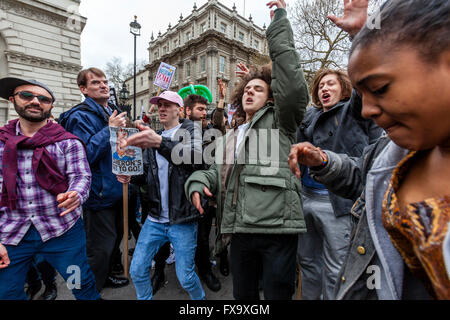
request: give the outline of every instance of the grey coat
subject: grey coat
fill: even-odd
[[[321,170],[317,171],[311,170],[312,177],[319,182],[324,184],[333,192],[339,195],[356,201],[351,212],[356,221],[352,236],[350,248],[344,264],[341,270],[336,288],[335,299],[372,299],[389,300],[412,299],[428,299],[429,295],[425,290],[423,283],[410,273],[401,256],[392,243],[389,236],[382,223],[382,205],[393,171],[401,160],[408,154],[408,150],[398,147],[384,135],[376,144],[367,148],[363,156],[358,159],[326,151],[329,158],[329,164]]]

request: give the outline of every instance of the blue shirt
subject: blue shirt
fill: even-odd
[[[310,191],[314,193],[320,194],[323,195],[328,195],[328,191],[325,185],[319,183],[310,177],[309,173],[309,169],[310,168],[306,167],[306,171],[302,179],[302,185]]]

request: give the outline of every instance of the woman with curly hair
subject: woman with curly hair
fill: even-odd
[[[353,201],[339,197],[328,190],[325,186],[314,181],[310,176],[307,167],[301,167],[302,179],[303,210],[308,232],[299,236],[298,253],[302,279],[302,300],[308,300],[331,299],[337,276],[349,246],[352,222],[350,212]],[[339,70],[322,69],[315,76],[311,92],[314,106],[307,109],[305,118],[298,132],[297,142],[309,142],[317,147],[355,157],[359,157],[367,146],[377,141],[383,131],[373,121],[362,118],[361,113],[361,99],[353,89],[349,77],[345,71]]]

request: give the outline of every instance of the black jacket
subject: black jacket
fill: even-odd
[[[302,142],[307,141],[322,149],[345,154],[351,157],[360,157],[364,149],[369,145],[375,143],[384,131],[372,121],[362,118],[361,113],[362,103],[361,99],[354,90],[351,97],[348,101],[342,101],[330,110],[324,113],[322,109],[311,107],[307,109],[306,116],[297,133],[297,142]],[[330,192],[329,194],[335,215],[338,217],[350,214],[350,210],[353,204],[353,201],[339,197]],[[304,174],[306,167],[302,166],[300,171]]]
[[[194,126],[194,122],[184,119],[180,119],[182,125],[175,135],[181,138],[174,141],[164,137],[161,145],[159,149],[146,149],[143,154],[144,162],[144,175],[132,178],[132,183],[136,184],[140,186],[147,185],[148,193],[147,198],[149,209],[149,215],[157,220],[160,217],[162,209],[161,201],[160,184],[158,173],[158,166],[156,158],[156,150],[169,161],[169,175],[168,179],[169,187],[169,219],[171,225],[194,222],[200,217],[200,213],[187,199],[184,192],[184,185],[189,176],[195,171],[203,168],[201,140],[196,139],[201,137],[201,129]],[[180,165],[176,159],[171,159],[173,150],[185,160]],[[199,131],[194,138],[194,129]],[[184,131],[187,135],[179,134]],[[157,133],[161,134],[162,130]]]

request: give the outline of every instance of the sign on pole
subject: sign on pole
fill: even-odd
[[[126,140],[130,136],[139,132],[139,129],[129,128],[120,128],[110,127],[110,140],[112,151],[112,168],[113,174],[131,176],[143,174],[143,164],[142,149],[131,146],[124,148],[122,148],[120,144],[122,140]],[[123,244],[124,274],[127,279],[129,271],[128,250],[128,184],[123,184],[123,211],[124,229]]]
[[[160,66],[157,74],[155,78],[154,85],[164,89],[164,90],[168,90],[170,88],[176,69],[176,67],[170,65],[163,62],[162,62]]]

